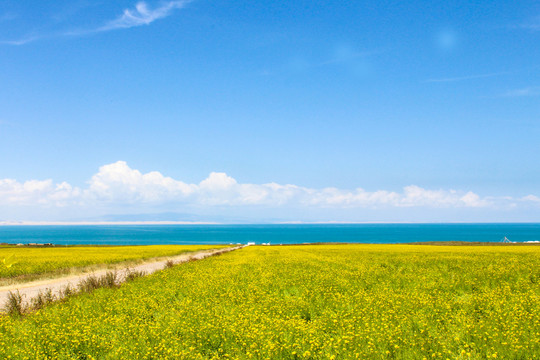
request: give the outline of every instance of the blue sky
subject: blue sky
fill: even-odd
[[[0,2],[0,220],[51,220],[96,219],[111,214],[162,213],[196,214],[197,219],[239,221],[538,221],[540,215],[540,5],[539,1],[369,2],[303,1],[286,2],[192,1],[6,1]]]

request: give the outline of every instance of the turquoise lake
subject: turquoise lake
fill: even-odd
[[[530,223],[510,224],[503,224],[369,224],[265,225],[125,225],[23,226],[0,226],[0,243],[50,243],[62,245],[85,244],[114,245],[184,244],[222,244],[255,242],[257,244],[265,243],[276,244],[293,244],[326,242],[359,243],[400,243],[436,241],[500,242],[505,236],[514,242],[540,241],[540,223]]]

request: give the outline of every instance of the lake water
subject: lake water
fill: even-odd
[[[257,243],[284,244],[330,242],[371,243],[400,243],[434,241],[464,241],[499,242],[506,236],[513,242],[540,241],[540,224],[506,224],[379,224],[269,225],[89,225],[59,226],[0,226],[0,243],[51,243],[63,245],[84,244],[117,245],[180,244],[221,244],[253,242]]]

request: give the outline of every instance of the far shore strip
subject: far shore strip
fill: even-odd
[[[7,302],[9,293],[18,291],[22,297],[24,304],[29,304],[32,298],[37,297],[40,292],[51,290],[52,294],[56,296],[67,287],[76,288],[81,281],[93,276],[100,277],[111,271],[110,269],[104,269],[89,273],[58,278],[16,284],[0,287],[0,312],[2,312]],[[132,271],[141,271],[148,275],[165,268],[168,261],[172,261],[176,264],[183,263],[193,260],[200,260],[212,256],[228,252],[244,247],[245,246],[236,246],[227,248],[206,250],[181,254],[182,255],[172,256],[162,260],[140,264],[121,270],[116,270],[118,276],[119,282],[124,282],[128,269]]]

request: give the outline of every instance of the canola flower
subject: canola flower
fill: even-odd
[[[32,247],[0,246],[0,280],[21,276],[54,273],[65,273],[75,267],[83,267],[98,264],[112,264],[127,261],[141,260],[151,258],[178,255],[183,253],[225,247],[210,245],[152,245],[148,246],[81,246],[59,247]]]
[[[539,359],[540,352],[540,247],[461,247],[393,245],[320,245],[314,246],[250,247],[215,257],[174,267],[114,289],[100,289],[93,293],[73,297],[66,302],[52,305],[22,319],[0,317],[0,358],[25,359],[403,359]]]
[[[0,268],[9,269],[13,266],[16,262],[12,260],[13,255],[10,255],[10,256],[2,258],[2,259],[0,263]]]

